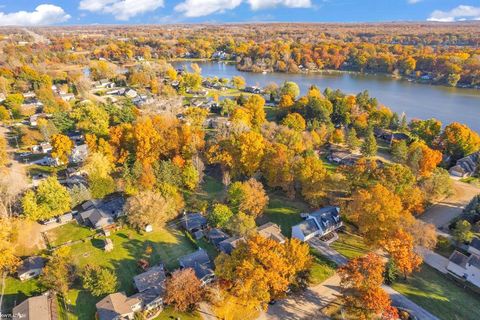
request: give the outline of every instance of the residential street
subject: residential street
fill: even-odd
[[[461,214],[464,208],[475,195],[480,194],[480,188],[473,185],[454,180],[454,184],[455,194],[452,196],[434,205],[425,211],[425,213],[420,216],[420,219],[426,222],[433,224],[441,231],[447,229],[450,221],[454,218]]]

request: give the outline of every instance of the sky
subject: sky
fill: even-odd
[[[480,20],[480,0],[65,0],[0,0],[0,25],[20,25],[24,26],[63,25],[120,24],[163,24],[186,23],[224,23],[247,22],[371,22],[394,21],[439,21],[444,22]]]

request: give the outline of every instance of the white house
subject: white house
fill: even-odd
[[[447,266],[447,270],[458,277],[462,278],[480,288],[480,256],[473,254],[468,256],[455,250],[450,257],[449,262]]]
[[[338,207],[329,206],[317,210],[307,215],[304,221],[296,225],[292,226],[292,238],[298,239],[302,241],[307,241],[312,238],[316,236],[323,236],[328,234],[333,231],[334,231],[343,226],[341,219],[339,214],[340,210]]]

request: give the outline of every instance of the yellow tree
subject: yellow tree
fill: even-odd
[[[205,109],[197,107],[189,107],[184,113],[185,116],[187,121],[194,127],[201,128],[203,125],[207,117],[208,113],[209,112]]]
[[[140,121],[135,124],[133,130],[134,139],[135,143],[136,155],[136,159],[142,163],[142,164],[151,165],[158,159],[159,155],[159,145],[161,138],[158,132],[156,131],[151,118],[147,117]]]
[[[74,146],[72,141],[71,141],[69,137],[61,134],[55,134],[51,137],[52,153],[52,157],[54,158],[58,158],[62,163],[66,163],[68,162],[68,158],[72,151]]]
[[[400,229],[398,229],[392,237],[388,239],[385,246],[387,250],[391,256],[398,270],[403,274],[405,279],[415,270],[419,268],[422,262],[422,258],[418,254],[414,252],[414,240],[412,236],[408,233]]]
[[[273,188],[280,187],[286,192],[289,197],[293,197],[295,192],[294,191],[294,158],[295,154],[292,150],[287,148],[284,144],[275,143],[268,146],[265,153],[265,156],[262,162],[262,172],[269,186]]]
[[[311,155],[299,160],[296,165],[296,175],[301,187],[301,192],[306,201],[313,206],[319,207],[324,202],[326,194],[326,188],[328,176],[328,173],[321,160],[316,155]]]
[[[259,170],[264,153],[265,147],[265,143],[264,139],[262,135],[258,133],[253,131],[241,133],[236,142],[236,147],[238,155],[238,159],[240,167],[242,173],[249,177],[254,176],[252,175]]]
[[[261,96],[257,95],[251,95],[246,102],[243,107],[251,114],[251,120],[253,128],[260,128],[261,125],[266,122],[266,113],[264,109],[265,101]]]

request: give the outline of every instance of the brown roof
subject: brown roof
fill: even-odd
[[[117,292],[107,296],[96,304],[98,315],[100,320],[108,320],[115,319],[117,316],[122,315],[129,314],[133,312],[132,307],[141,301],[137,298],[128,298],[124,292]]]
[[[280,243],[281,243],[285,242],[286,238],[285,237],[281,232],[281,231],[280,227],[276,224],[271,222],[269,222],[257,228],[257,230],[258,234],[266,238],[268,238],[276,241]]]
[[[31,297],[21,303],[14,308],[13,309],[13,315],[18,315],[18,319],[19,318],[26,320],[51,320],[56,319],[56,301],[50,298],[46,295],[41,295],[39,296]]]

